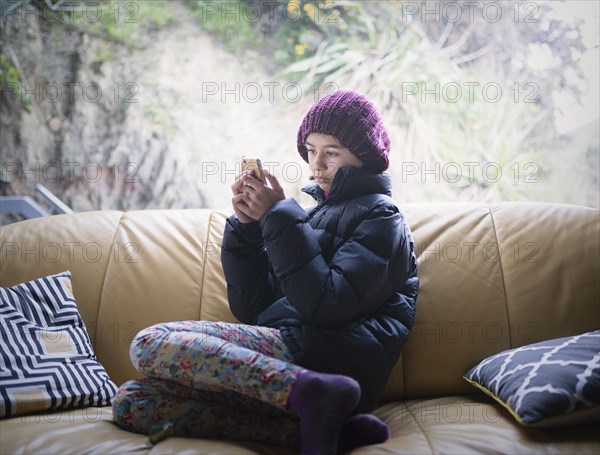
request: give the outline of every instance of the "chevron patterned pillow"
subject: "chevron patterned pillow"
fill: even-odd
[[[0,418],[48,410],[68,409],[76,407],[109,405],[116,392],[116,387],[101,364],[97,361],[84,324],[78,311],[71,287],[71,272],[66,272],[38,279],[9,288],[0,288],[0,333],[2,345],[0,352]]]
[[[600,330],[575,336],[545,341],[502,352],[485,359],[467,373],[464,378],[470,383],[492,397],[507,409],[521,425],[541,428],[577,425],[600,422]]]

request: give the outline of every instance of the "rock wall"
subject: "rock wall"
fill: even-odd
[[[202,29],[182,3],[174,1],[164,4],[173,20],[162,27],[150,26],[141,15],[133,37],[125,44],[70,24],[50,23],[32,14],[12,14],[3,28],[2,54],[19,63],[31,100],[30,113],[23,108],[16,93],[5,91],[0,112],[2,131],[3,194],[33,195],[36,182],[45,185],[76,211],[99,209],[186,208],[198,207],[228,209],[230,202],[229,188],[239,170],[239,160],[243,154],[258,156],[271,163],[271,170],[278,175],[287,195],[302,198],[299,190],[308,180],[308,168],[296,153],[295,140],[298,123],[315,96],[297,96],[294,90],[283,91],[284,82],[263,70],[257,52],[249,49],[241,55],[231,55]]]
[[[138,38],[134,45],[114,42],[64,23],[53,23],[29,5],[10,16],[2,28],[2,54],[21,71],[22,88],[4,85],[0,110],[2,162],[2,194],[33,195],[36,182],[46,186],[76,211],[99,209],[181,208],[206,206],[206,198],[201,188],[196,185],[190,171],[187,150],[174,141],[178,127],[169,111],[177,101],[171,90],[162,83],[163,77],[157,69],[164,65],[163,58],[171,59],[175,56],[166,49],[158,49],[152,44],[168,41],[177,23]],[[24,108],[19,96],[24,92],[30,97],[29,111]],[[181,16],[190,28],[193,24]]]

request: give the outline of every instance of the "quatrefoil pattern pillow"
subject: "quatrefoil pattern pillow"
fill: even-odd
[[[516,420],[522,425],[537,427],[555,427],[600,422],[600,330],[579,335],[546,341],[502,352],[485,359],[469,371],[463,378],[492,397],[509,410]]]

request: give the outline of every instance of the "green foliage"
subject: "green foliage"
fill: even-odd
[[[147,47],[153,43],[148,39],[151,31],[168,26],[178,18],[180,13],[176,6],[168,0],[136,1],[120,0],[121,1],[106,0],[98,2],[71,2],[60,0],[3,0],[1,5],[2,35],[0,42],[5,39],[7,49],[11,46],[20,50],[40,61],[46,61],[60,65],[79,35],[73,31],[99,38],[103,41],[91,59],[91,65],[97,71],[104,62],[113,60],[120,54]],[[15,62],[16,68],[7,56],[0,54],[0,82],[2,86],[2,97],[6,100],[4,90],[6,88],[20,97],[23,108],[30,112],[32,106],[30,97],[22,88],[21,79],[27,80],[36,79],[33,74],[19,74],[19,63]],[[13,28],[23,26],[26,22],[34,20],[39,25],[40,35],[30,42],[10,43],[10,36],[4,28],[10,20],[10,16],[14,16],[11,23]],[[50,41],[52,51],[43,55],[37,54],[32,43],[39,39]],[[26,73],[32,65],[22,64],[22,71]]]
[[[178,14],[172,3],[166,0],[138,1],[110,1],[98,2],[92,18],[88,15],[82,14],[75,14],[72,21],[75,27],[90,33],[95,34],[113,42],[121,43],[132,49],[145,47],[151,44],[147,40],[148,33],[152,30],[165,27],[174,22]]]
[[[90,63],[92,67],[96,71],[98,71],[102,64],[115,58],[115,52],[110,48],[105,48],[98,51],[91,59]]]
[[[218,38],[229,52],[233,53],[242,52],[246,49],[251,48],[256,49],[263,45],[263,36],[254,32],[252,25],[248,20],[243,20],[241,16],[241,9],[243,5],[242,1],[229,0],[214,2],[204,2],[200,0],[195,1],[197,2],[185,3],[191,10],[192,15],[196,20],[201,28],[209,32]]]
[[[334,37],[343,37],[348,30],[348,25],[344,18],[347,7],[338,5],[331,1],[289,0],[281,0],[263,3],[249,0],[226,0],[215,2],[206,2],[202,0],[197,0],[187,4],[200,27],[217,37],[225,46],[228,51],[239,54],[250,48],[262,54],[266,66],[279,69],[315,53],[322,41]]]
[[[4,90],[18,92],[20,95],[20,100],[24,109],[30,112],[31,110],[31,101],[29,96],[23,89],[20,79],[20,75],[17,69],[4,55],[0,55],[0,85],[2,88],[2,96],[5,97]]]
[[[143,105],[144,112],[151,121],[165,134],[170,138],[174,135],[178,127],[177,123],[173,117],[164,100],[157,96]]]
[[[180,15],[172,1],[166,0],[136,1],[122,0],[103,0],[95,2],[80,2],[36,0],[3,0],[0,11],[0,18],[3,23],[11,14],[16,14],[19,7],[27,7],[38,11],[38,20],[52,24],[60,24],[69,29],[75,29],[101,37],[109,41],[127,45],[133,48],[139,48],[148,45],[145,41],[149,31],[168,26]]]
[[[577,62],[570,59],[570,49],[583,47],[581,40],[566,39],[565,44],[571,48],[566,52],[561,38],[582,24],[569,25],[549,17],[547,7],[540,6],[537,21],[515,23],[508,4],[504,5],[504,22],[493,25],[483,20],[457,24],[436,20],[404,20],[401,15],[403,2],[351,2],[346,4],[347,20],[353,24],[351,36],[323,41],[318,50],[306,58],[290,65],[280,74],[280,78],[300,79],[303,88],[326,84],[358,90],[368,95],[381,109],[392,134],[395,152],[401,162],[414,164],[420,169],[434,170],[435,175],[429,174],[429,181],[437,179],[436,185],[423,184],[427,177],[412,180],[422,189],[417,199],[448,200],[525,200],[545,197],[558,169],[549,157],[562,152],[553,116],[554,106],[553,94],[557,87],[567,85],[564,68],[571,66],[577,74]],[[530,45],[549,43],[562,64],[536,72],[527,65]],[[406,181],[404,169],[390,169],[395,181]],[[569,80],[571,84],[576,92],[577,81]],[[477,163],[471,169],[466,163]]]

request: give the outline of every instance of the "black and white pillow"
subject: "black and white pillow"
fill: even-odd
[[[550,340],[502,352],[485,359],[469,371],[464,377],[469,382],[491,396],[506,408],[521,425],[537,427],[555,427],[600,422],[600,330],[579,335]]]
[[[7,417],[46,410],[53,410],[77,407],[109,405],[116,392],[116,386],[110,379],[103,366],[97,361],[85,327],[77,308],[72,291],[70,271],[20,284],[10,288],[0,288],[0,333],[2,345],[0,352],[0,417]]]

